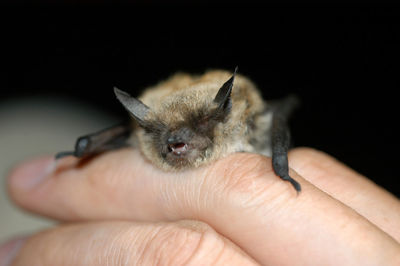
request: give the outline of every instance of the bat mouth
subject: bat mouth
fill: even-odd
[[[188,146],[187,144],[182,142],[177,142],[179,143],[169,144],[168,147],[168,151],[174,154],[175,155],[179,155],[177,156],[184,154],[188,150]]]

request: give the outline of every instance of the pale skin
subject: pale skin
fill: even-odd
[[[372,182],[326,154],[307,148],[297,148],[289,153],[290,175],[301,183],[302,190],[299,196],[288,182],[283,181],[273,173],[270,159],[260,155],[239,153],[220,160],[208,166],[176,174],[162,172],[143,159],[138,150],[124,149],[105,153],[83,163],[74,158],[63,158],[55,166],[52,157],[44,157],[20,164],[10,174],[8,180],[9,194],[16,204],[29,211],[65,222],[51,229],[28,237],[22,244],[13,261],[14,265],[245,265],[400,265],[400,203],[398,199]]]

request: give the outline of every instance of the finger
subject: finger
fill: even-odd
[[[160,220],[160,214],[154,209],[158,197],[153,189],[157,184],[157,175],[159,171],[147,163],[137,151],[131,150],[119,150],[121,151],[107,153],[97,157],[92,160],[84,161],[71,157],[57,161],[51,156],[40,157],[24,163],[12,170],[8,180],[8,191],[11,197],[17,204],[30,211],[64,221],[75,221],[101,219],[130,219],[134,216],[136,220],[155,221]],[[132,210],[141,210],[133,214]]]
[[[270,159],[259,155],[251,154],[234,154],[207,167],[176,173],[164,173],[148,164],[137,151],[126,149],[104,154],[82,165],[73,159],[62,161],[52,174],[24,190],[21,185],[25,171],[35,165],[39,165],[41,161],[28,163],[16,169],[10,177],[10,193],[18,203],[28,209],[54,217],[68,220],[91,219],[127,219],[148,221],[193,219],[205,221],[220,233],[232,240],[255,259],[264,264],[296,264],[299,260],[309,265],[319,261],[324,265],[334,261],[339,264],[361,265],[373,262],[377,264],[395,261],[395,256],[400,253],[398,245],[394,240],[348,207],[324,193],[305,180],[294,171],[290,175],[301,183],[303,190],[299,196],[288,183],[280,180],[273,172]],[[317,255],[309,256],[310,250],[318,251]],[[335,249],[328,247],[334,243]]]
[[[216,233],[212,228],[201,222],[189,221],[182,222],[170,223],[147,224],[123,222],[108,222],[72,225],[65,225],[38,234],[26,240],[22,245],[13,261],[13,265],[38,265],[42,266],[53,265],[159,265],[259,265],[230,241]]]
[[[400,201],[394,196],[365,177],[354,171],[335,159],[325,153],[308,148],[297,148],[290,152],[289,156],[290,160],[290,166],[314,185],[355,210],[360,214],[365,217],[384,231],[400,242]]]

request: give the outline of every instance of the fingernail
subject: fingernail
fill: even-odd
[[[18,252],[23,244],[27,238],[28,237],[19,237],[12,239],[0,245],[0,266],[10,266],[12,263]]]
[[[33,188],[45,180],[47,176],[48,176],[53,172],[56,167],[56,161],[53,157],[47,156],[49,157],[43,157],[34,159],[17,165],[11,173],[8,180],[10,185],[24,190]]]

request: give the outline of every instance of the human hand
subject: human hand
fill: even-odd
[[[365,178],[325,154],[301,147],[290,152],[291,176],[301,183],[302,191],[298,196],[290,184],[279,179],[272,171],[270,158],[252,154],[234,154],[207,167],[178,173],[163,173],[145,161],[137,150],[127,149],[105,153],[89,161],[81,163],[75,158],[66,158],[58,162],[55,168],[52,158],[42,158],[17,166],[9,178],[9,192],[13,200],[24,209],[60,220],[73,223],[61,225],[33,236],[25,240],[14,261],[14,265],[60,265],[141,264],[206,264],[251,265],[256,263],[277,265],[400,265],[400,203],[397,199]]]

